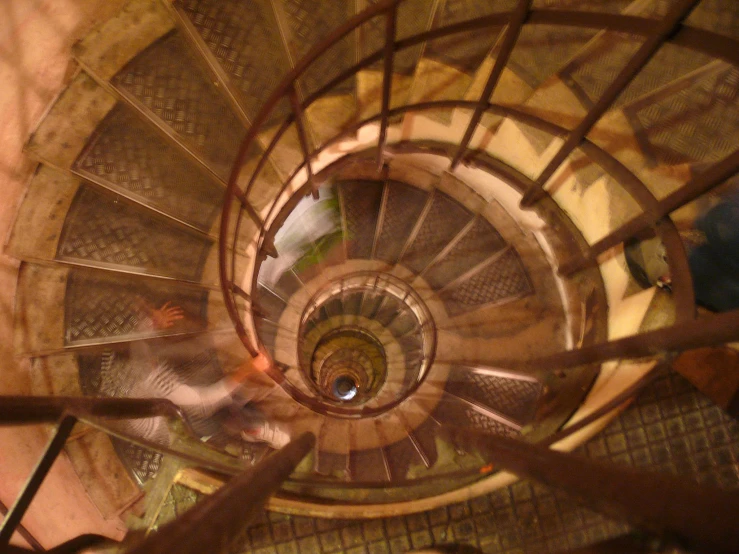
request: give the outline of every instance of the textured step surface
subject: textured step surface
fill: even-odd
[[[492,554],[527,551],[555,553],[581,547],[629,531],[628,527],[585,509],[563,494],[534,483],[523,481],[481,497],[418,514],[363,521],[299,517],[267,512],[251,526],[242,552],[298,552],[302,553],[361,552],[399,552],[452,543],[469,544]],[[739,474],[733,461],[739,452],[739,426],[680,376],[669,372],[643,391],[635,404],[615,420],[598,436],[577,452],[592,459],[656,471],[663,471],[734,489],[739,488]],[[181,486],[176,486],[162,515],[163,520],[196,501],[199,495]]]
[[[258,2],[251,11],[236,2],[180,1],[174,7],[187,20],[170,32],[170,22],[144,11],[141,30],[153,45],[134,44],[104,68],[87,47],[96,40],[112,46],[100,32],[76,51],[95,83],[84,72],[75,79],[29,144],[30,153],[96,184],[71,184],[63,229],[51,229],[47,242],[24,252],[27,257],[112,270],[98,279],[74,270],[49,269],[44,299],[65,295],[64,329],[49,339],[32,330],[26,338],[40,349],[84,346],[89,342],[140,338],[131,305],[141,296],[158,305],[173,297],[197,331],[214,319],[204,288],[183,289],[132,279],[122,292],[114,291],[128,272],[192,282],[213,281],[214,252],[207,234],[213,232],[221,193],[249,118],[286,70],[323,38],[323,33],[345,21],[368,2],[347,3],[343,8],[301,0]],[[298,335],[282,317],[291,309],[298,314],[293,297],[322,287],[340,263],[389,261],[395,275],[416,279],[434,310],[446,311],[443,353],[474,357],[496,346],[503,351],[510,327],[491,335],[495,309],[523,320],[506,352],[534,351],[538,334],[554,338],[544,348],[556,350],[573,341],[572,330],[559,323],[563,307],[552,309],[554,292],[551,259],[543,254],[532,229],[523,229],[518,241],[479,208],[483,198],[462,204],[442,178],[421,192],[392,182],[354,180],[337,185],[342,243],[329,253],[315,236],[284,277],[257,291],[256,304],[267,313],[257,323],[262,340],[276,353]],[[673,184],[661,185],[651,167],[714,161],[730,152],[736,120],[736,69],[698,54],[683,56],[679,47],[666,44],[589,136],[650,182],[658,196]],[[377,421],[377,448],[353,451],[353,437],[365,430],[342,420],[307,422],[320,432],[313,463],[318,473],[343,479],[397,481],[437,467],[475,467],[475,452],[459,452],[434,426],[439,420],[513,436],[532,419],[541,388],[539,383],[464,372],[454,365],[449,379],[431,385],[441,397],[423,423],[402,420],[419,414],[400,410]],[[601,94],[643,40],[633,36],[572,27],[532,24],[525,27],[501,77],[506,91],[523,84],[514,96],[495,91],[499,101],[513,98],[538,115],[567,102],[558,113],[543,118],[571,129]],[[397,55],[397,80],[412,100],[471,98],[495,60],[500,28],[467,34],[468,42],[446,37]],[[534,179],[552,157],[560,140],[534,126],[508,121],[491,123],[488,150]],[[397,300],[356,297],[326,303],[320,322],[355,321],[370,312],[411,362],[422,344],[402,340],[415,326]],[[307,112],[308,148],[339,131],[356,108],[378,103],[353,76]],[[514,7],[514,0],[486,3],[451,0],[438,3],[406,2],[397,36],[471,19]],[[324,54],[296,84],[300,101],[363,55],[382,46],[376,25],[349,35]],[[247,196],[259,210],[267,206],[284,178],[297,166],[299,148],[294,124]],[[79,358],[91,383],[88,392],[100,392],[103,375],[119,375],[127,357],[86,353]],[[410,138],[459,138],[470,114],[444,109],[427,117],[438,126],[426,136],[410,134]],[[662,17],[668,2],[614,2],[602,5],[604,10]],[[574,154],[570,160],[578,185],[595,190],[605,179]],[[181,363],[214,376],[221,363],[214,348]],[[541,0],[534,7],[582,9],[582,2]],[[243,113],[236,113],[223,84],[235,86]],[[149,474],[150,462],[121,451],[122,457]],[[25,267],[26,300],[40,269]],[[584,227],[592,221],[577,217],[589,208],[585,200],[571,216]],[[308,410],[295,406],[281,415],[302,420]],[[236,247],[245,252],[255,229],[248,230]],[[290,401],[284,393],[271,407],[271,416]],[[203,60],[192,53],[200,40],[209,48]],[[409,116],[406,127],[390,130],[404,133],[422,119]],[[227,78],[214,81],[207,69],[223,71]],[[366,83],[377,77],[377,65],[362,76]],[[569,327],[578,327],[578,316],[567,312]],[[256,45],[269,49],[268,68]],[[619,222],[615,218],[597,230],[605,233]],[[38,305],[21,315],[40,317]],[[245,274],[243,254],[235,273]],[[525,502],[516,515],[526,521]],[[394,427],[406,434],[387,438]],[[262,146],[274,129],[263,130]],[[321,536],[320,546],[336,544]],[[581,339],[589,322],[583,316]],[[695,22],[706,24],[698,9]],[[285,358],[295,364],[292,348]]]

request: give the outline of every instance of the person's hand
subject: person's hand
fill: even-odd
[[[258,355],[251,360],[252,367],[257,371],[261,372],[265,372],[269,370],[272,365],[270,358],[264,353],[260,352]]]
[[[179,306],[170,306],[171,302],[166,302],[160,309],[152,309],[150,315],[155,330],[167,329],[173,326],[175,322],[184,318],[184,311]]]
[[[239,368],[228,377],[235,382],[240,383],[244,382],[249,376],[257,372],[262,373],[267,371],[271,367],[272,363],[269,357],[265,353],[260,353],[252,359],[241,364]]]

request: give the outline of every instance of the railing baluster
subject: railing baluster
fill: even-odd
[[[670,269],[673,279],[673,296],[676,308],[676,317],[679,322],[695,317],[695,297],[692,280],[686,253],[677,229],[674,224],[669,218],[664,218],[661,225],[655,225],[655,231],[662,241],[666,250]],[[644,212],[655,213],[659,208],[659,201],[641,180],[622,163],[610,154],[586,140],[580,146],[581,151],[589,158],[598,165],[609,175],[634,199]],[[565,263],[558,269],[559,275],[568,276],[573,272],[567,273],[562,269],[567,267],[569,263]],[[589,263],[583,261],[583,255],[579,252],[577,257],[571,264]],[[595,260],[590,249],[584,254],[587,260]]]
[[[313,173],[311,163],[311,156],[304,124],[304,114],[297,95],[297,92],[293,83],[289,90],[288,94],[293,113],[300,146],[304,157],[304,161],[308,179],[311,184],[313,198],[318,199],[318,192],[313,181]]]
[[[386,140],[388,121],[388,114],[390,102],[394,56],[394,46],[396,31],[397,9],[397,4],[388,11],[386,17],[383,80],[380,129],[378,141],[377,162],[378,171],[382,169],[384,162],[384,152]]]
[[[739,309],[727,312],[716,314],[636,335],[578,349],[565,351],[521,362],[498,360],[495,365],[511,368],[539,368],[543,370],[563,369],[591,363],[598,363],[619,358],[630,359],[652,356],[669,352],[712,346],[739,340]]]
[[[423,268],[418,274],[416,278],[424,277],[427,272],[447,257],[455,248],[471,231],[478,222],[480,216],[476,215],[440,250]]]
[[[672,212],[697,198],[704,193],[721,184],[739,171],[739,149],[728,156],[691,180],[679,189],[658,201],[653,211],[647,211],[632,219],[608,235],[592,245],[587,253],[582,259],[563,265],[560,269],[561,275],[570,275],[594,263],[601,254],[654,225]]]
[[[462,371],[480,375],[489,376],[513,380],[524,381],[534,383],[541,383],[541,379],[536,374],[532,374],[514,371],[503,368],[493,367],[483,364],[472,364],[468,362],[462,362],[458,363],[450,362],[443,362],[455,365]]]
[[[252,220],[258,227],[262,227],[264,224],[264,222],[254,208],[248,201],[244,192],[240,188],[236,187],[233,192],[235,197],[240,201],[243,210],[246,211],[249,216]]]
[[[50,423],[58,421],[68,412],[80,417],[98,417],[114,419],[131,419],[164,416],[180,417],[180,410],[170,401],[163,399],[117,398],[74,397],[56,396],[22,396],[2,395],[0,399],[0,425],[28,425],[42,423]]]
[[[28,530],[23,526],[23,525],[19,524],[16,526],[16,530],[23,539],[32,547],[33,551],[43,551],[45,550],[42,546]],[[8,508],[0,500],[0,516],[5,517],[8,512]],[[33,552],[19,547],[18,548],[19,551],[28,552]]]
[[[46,552],[49,554],[78,554],[79,552],[86,551],[91,548],[112,546],[118,543],[104,536],[95,534],[84,534],[69,540],[50,549],[46,550],[39,544],[34,541],[34,550],[29,550],[25,548],[11,545],[7,546],[5,550],[3,550],[3,554],[28,554],[37,551]],[[23,528],[19,526],[19,531]],[[27,541],[29,539],[24,535]]]
[[[372,250],[371,249],[370,259],[375,259],[377,249],[386,215],[389,195],[389,190],[390,186],[388,185],[389,169],[389,165],[384,165],[382,169],[383,189],[381,203],[373,235]]]
[[[238,247],[238,239],[244,212],[241,208],[238,212],[236,219],[233,237],[232,250],[230,260],[230,274],[229,278],[231,282],[236,281],[236,263]]]
[[[0,525],[0,551],[7,547],[16,528],[20,523],[30,504],[56,459],[61,452],[77,420],[74,416],[64,414],[61,419],[54,435],[47,446],[45,451],[26,483],[22,491]]]
[[[195,506],[135,547],[129,550],[129,554],[167,554],[173,552],[184,554],[201,554],[205,552],[221,553],[230,552],[246,530],[248,525],[260,512],[264,504],[279,488],[314,445],[315,437],[309,433],[305,433],[255,466],[238,475],[215,493]]]
[[[382,461],[385,477],[388,482],[392,482],[393,480],[391,463],[390,462],[387,451],[385,446],[387,442],[387,440],[382,430],[380,421],[375,420],[375,432],[379,442],[379,449]]]
[[[450,170],[454,170],[461,161],[477,127],[488,105],[503,71],[514,48],[521,30],[529,14],[531,0],[520,0],[512,13],[501,48],[496,57],[495,63],[484,88],[474,112],[471,118],[464,136],[451,163]]]
[[[232,282],[230,284],[230,290],[235,294],[250,302],[251,302],[251,296],[239,286]]]

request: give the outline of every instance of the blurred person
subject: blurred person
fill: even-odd
[[[689,228],[679,231],[685,245],[697,306],[716,312],[723,312],[739,308],[739,192],[734,191],[721,199],[692,222]],[[669,263],[664,246],[659,238],[642,240],[635,238],[625,243],[625,255],[631,274],[644,289],[655,285],[669,291],[672,287],[672,278],[669,271]]]
[[[190,385],[173,370],[167,358],[167,347],[152,348],[150,341],[137,341],[131,344],[130,357],[126,365],[127,375],[122,377],[127,386],[126,395],[135,398],[165,398],[181,408],[192,427],[198,428],[199,424],[210,418],[217,412],[225,408],[234,414],[238,423],[240,438],[247,442],[263,442],[274,448],[280,448],[289,442],[290,436],[281,426],[267,420],[258,409],[250,405],[253,398],[244,385],[245,381],[255,373],[267,371],[271,366],[270,358],[264,352],[244,363],[234,372],[209,385]],[[183,310],[167,302],[157,310],[142,300],[138,307],[141,314],[139,331],[157,332],[170,328],[185,317]],[[170,444],[169,431],[164,416],[126,421],[127,429],[138,436],[162,444]],[[189,344],[178,343],[174,345],[178,355],[186,354],[195,355],[205,347],[197,341],[189,341]]]
[[[739,308],[739,193],[735,192],[721,201],[698,218],[695,223],[695,228],[703,234],[704,240],[689,250],[689,262],[697,303],[702,306],[716,312],[728,311]]]

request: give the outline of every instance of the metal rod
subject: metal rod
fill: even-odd
[[[415,435],[414,430],[408,421],[406,416],[401,411],[397,414],[402,423],[407,436],[415,450],[419,458],[427,469],[431,467],[431,461],[430,457],[421,444]]]
[[[522,207],[530,207],[545,196],[544,186],[571,153],[582,141],[587,134],[604,113],[610,109],[617,98],[655,54],[668,38],[678,30],[681,23],[691,12],[700,0],[680,0],[673,6],[665,17],[656,24],[656,31],[647,38],[638,50],[572,132],[536,180],[536,186],[529,189],[524,195],[520,203]]]
[[[577,27],[628,33],[639,35],[647,35],[653,32],[655,20],[653,18],[624,14],[611,14],[560,9],[534,9],[531,14],[529,20],[529,24],[544,24]],[[605,17],[591,17],[596,14]]]
[[[454,399],[459,401],[476,412],[516,431],[520,431],[523,426],[523,424],[499,412],[481,404],[473,399],[445,390],[443,392]]]
[[[414,88],[420,82],[419,75],[422,69],[420,61],[424,59],[430,40],[424,40],[417,43],[419,47],[414,55],[415,61],[415,65],[411,79],[411,84],[406,97],[414,97]],[[429,7],[428,16],[425,22],[419,21],[419,29],[422,25],[426,32],[434,30],[434,22],[437,21],[440,9],[445,4],[445,0],[428,0]],[[396,45],[396,51],[403,48]]]
[[[286,332],[287,333],[296,335],[296,341],[297,339],[297,332],[294,330],[284,326],[277,322],[272,320],[266,315],[260,313],[260,314],[255,313],[255,319],[258,319],[271,326]]]
[[[514,368],[520,366],[547,370],[562,369],[592,363],[599,363],[618,358],[637,358],[651,356],[668,352],[686,350],[723,344],[739,339],[739,309],[723,313],[711,315],[671,326],[612,341],[532,359],[522,363],[514,361],[507,362],[501,361],[496,363],[501,366]]]
[[[233,235],[232,247],[232,251],[230,268],[231,272],[230,277],[231,281],[234,282],[236,278],[236,263],[238,247],[237,245],[240,232],[241,222],[242,224],[244,210],[239,210],[236,219],[235,227]]]
[[[43,547],[35,538],[22,524],[18,524],[16,530],[23,539],[32,547],[34,551],[42,551],[46,550]],[[4,517],[8,514],[8,509],[6,505],[0,501],[0,514]],[[27,553],[29,551],[24,549]]]
[[[248,301],[251,301],[251,296],[239,286],[232,282],[230,285],[231,290],[236,294],[241,297]]]
[[[497,262],[500,258],[510,251],[511,245],[508,244],[491,255],[445,285],[436,293],[439,295],[449,291],[460,284],[469,279],[490,265]]]
[[[308,179],[312,186],[315,197],[316,190],[313,181],[313,173],[310,160],[311,156],[304,125],[304,116],[303,111],[297,96],[297,91],[293,85],[288,91],[288,95],[294,117],[298,138],[303,155]]]
[[[104,350],[119,350],[127,347],[133,343],[143,342],[158,339],[176,339],[181,340],[187,338],[194,338],[200,336],[233,332],[233,326],[212,329],[203,328],[199,330],[186,332],[137,336],[131,337],[131,336],[113,339],[103,338],[97,340],[56,348],[23,352],[22,356],[33,357],[42,357],[63,354],[84,352],[88,353]]]
[[[294,120],[294,115],[290,113],[276,132],[264,152],[261,159],[257,163],[248,182],[243,194],[248,195],[256,182],[257,178],[266,165],[270,155],[277,145]],[[292,178],[286,180],[280,192],[282,194],[292,179]],[[271,209],[266,218],[267,221],[270,217],[271,213]],[[239,190],[238,183],[234,187],[235,190]]]
[[[60,266],[79,268],[86,272],[119,275],[125,275],[127,279],[155,280],[169,284],[183,285],[181,287],[191,290],[198,289],[202,290],[215,291],[220,290],[218,285],[213,285],[196,281],[126,269],[120,266],[90,265],[71,259],[67,259],[56,258],[52,260],[23,255],[19,258],[23,261],[46,267],[56,267]]]
[[[164,399],[110,398],[72,397],[57,396],[53,397],[31,396],[0,396],[0,425],[26,425],[59,421],[67,413],[72,413],[76,416],[111,418],[116,419],[134,419],[158,416],[168,416],[181,417],[179,408],[169,401]]]
[[[735,65],[739,65],[739,43],[736,39],[707,30],[697,28],[683,25],[681,29],[673,36],[671,42],[677,45],[701,52],[711,57],[721,59]]]
[[[396,263],[401,261],[404,257],[416,238],[425,221],[427,216],[431,209],[436,197],[434,189],[427,197],[426,202],[417,220],[407,238],[397,258]]]
[[[341,229],[342,233],[342,248],[344,256],[344,260],[349,261],[348,242],[349,238],[348,233],[347,215],[346,202],[344,198],[343,186],[337,186],[335,190],[338,197]]]
[[[78,57],[74,57],[82,69],[102,88],[136,114],[140,120],[146,124],[163,139],[168,142],[192,162],[211,180],[221,186],[227,188],[227,183],[219,176],[217,172],[193,147],[191,142],[180,135],[165,121],[158,116],[134,95],[124,88],[113,82],[107,81]]]
[[[686,74],[673,79],[665,84],[652,89],[623,105],[622,109],[629,112],[634,112],[646,109],[661,101],[666,97],[675,95],[688,89],[700,80],[714,76],[725,70],[726,65],[719,60],[714,60]]]
[[[679,189],[659,200],[653,211],[645,212],[634,218],[591,246],[590,250],[582,259],[563,265],[560,271],[563,275],[569,275],[587,267],[597,260],[598,256],[652,226],[675,210],[692,201],[704,193],[721,184],[739,171],[739,149],[731,154],[702,173],[696,176]]]
[[[86,170],[74,167],[66,172],[78,179],[89,184],[104,195],[131,206],[151,214],[153,219],[158,218],[177,228],[201,238],[212,240],[218,237],[211,234],[208,228],[199,226],[177,215],[172,214],[149,202],[143,197],[115,183]]]
[[[492,367],[480,364],[469,364],[464,362],[456,364],[452,362],[443,362],[451,364],[463,371],[481,375],[490,376],[514,380],[536,383],[541,383],[540,379],[534,375],[496,367]]]
[[[514,48],[522,27],[528,16],[532,0],[520,0],[511,15],[503,42],[496,58],[495,63],[488,79],[456,153],[451,163],[450,170],[454,170],[462,159],[477,127],[485,111],[502,73]]]
[[[47,551],[50,554],[76,554],[84,550],[96,547],[101,547],[107,545],[114,544],[118,542],[104,536],[95,534],[83,534],[53,548]]]
[[[288,300],[275,291],[270,287],[264,283],[259,283],[259,287],[260,287],[268,292],[274,297],[284,304],[286,305],[289,304]]]
[[[386,439],[381,429],[380,425],[381,425],[380,421],[375,420],[375,432],[379,441],[380,446],[378,447],[380,452],[383,467],[386,479],[389,483],[393,481],[392,475],[392,471],[390,463],[387,452],[385,447]]]
[[[69,540],[50,549],[46,550],[41,547],[30,550],[25,548],[12,545],[6,546],[2,554],[27,554],[36,551],[42,551],[48,554],[76,554],[86,549],[104,546],[107,544],[114,544],[117,542],[103,536],[94,534],[84,534]]]
[[[370,259],[375,259],[378,244],[381,234],[387,210],[387,205],[390,192],[390,187],[388,184],[388,178],[389,168],[386,164],[383,168],[383,178],[384,178],[382,198],[380,208],[376,222],[376,226],[374,230],[373,241]]]
[[[248,200],[244,192],[240,188],[236,187],[233,192],[234,196],[239,200],[243,208],[247,213],[252,220],[258,227],[262,227],[265,222],[261,218],[255,209]],[[269,156],[265,155],[264,157],[266,158]]]
[[[165,2],[165,4],[182,34],[200,62],[200,66],[217,82],[217,89],[236,114],[244,128],[248,128],[251,124],[242,94],[238,87],[234,84],[206,42],[189,17],[181,3]]]
[[[313,449],[313,473],[320,473],[321,462],[320,459],[321,444],[322,444],[325,431],[325,424],[326,418],[321,418],[319,425],[317,438],[314,444]]]
[[[260,512],[265,502],[276,492],[314,445],[315,437],[310,433],[306,433],[291,441],[288,445],[236,477],[214,494],[201,502],[130,550],[128,554],[169,554],[175,551],[179,554],[227,553],[243,539],[247,526]]]
[[[662,241],[666,249],[668,261],[673,278],[673,296],[676,307],[677,319],[682,322],[695,316],[695,297],[691,275],[684,246],[679,236],[678,231],[671,219],[667,218],[655,224],[655,231]],[[639,205],[644,212],[653,212],[658,209],[659,203],[655,196],[639,178],[622,163],[610,154],[588,141],[584,141],[579,147],[585,155],[597,164],[621,186]],[[587,259],[597,260],[587,251],[586,255]],[[581,262],[583,254],[580,254],[575,263]],[[570,275],[564,273],[559,269],[561,275]]]
[[[354,434],[351,423],[347,422],[346,431],[347,429],[347,452],[345,456],[345,474],[346,480],[351,482],[353,480],[352,459],[352,455],[354,451]]]
[[[392,81],[397,13],[397,5],[387,12],[386,19],[383,78],[381,112],[381,120],[377,151],[377,164],[378,170],[382,169],[384,162],[384,150],[386,142],[388,121],[388,114],[392,85]]]
[[[0,525],[0,551],[7,547],[16,528],[20,523],[30,504],[56,459],[61,452],[77,420],[73,415],[64,414],[61,419],[54,435],[48,444],[44,453],[26,483],[22,491]]]
[[[688,548],[711,553],[735,553],[739,540],[739,528],[736,524],[736,516],[739,512],[739,493],[697,484],[682,477],[641,471],[602,464],[571,454],[554,451],[546,448],[499,436],[494,436],[464,429],[457,437],[463,441],[471,441],[485,449],[485,453],[494,464],[521,477],[534,480],[574,496],[589,508],[619,520],[626,521],[637,527],[662,535],[675,536],[682,539]]]

